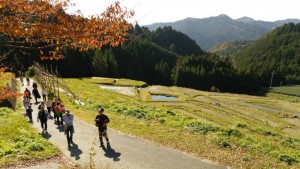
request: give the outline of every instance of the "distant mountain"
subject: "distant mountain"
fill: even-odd
[[[287,23],[296,23],[294,24],[300,23],[300,20],[298,19],[287,19],[283,20],[279,20],[274,22],[275,23],[280,26],[281,26]]]
[[[194,18],[187,18],[176,22],[158,23],[153,24],[145,26],[152,30],[154,30],[160,27],[169,26],[173,27],[176,30],[186,34],[190,37],[196,41],[196,42],[202,49],[207,50],[218,44],[228,41],[241,41],[256,40],[266,33],[272,30],[277,27],[289,22],[300,23],[300,20],[296,19],[290,19],[272,22],[258,21],[248,17],[243,17],[235,20],[226,15],[223,14],[218,16],[200,19]]]
[[[287,22],[283,22],[282,24],[277,23],[279,24],[272,22],[263,21],[259,20],[255,20],[251,18],[247,17],[241,17],[243,18],[239,18],[235,20],[238,21],[246,23],[253,25],[259,26],[263,28],[268,30],[268,31],[273,29],[277,27],[286,23]]]

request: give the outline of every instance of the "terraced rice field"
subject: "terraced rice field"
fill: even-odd
[[[238,94],[208,92],[185,88],[177,87],[156,86],[140,87],[144,83],[131,81],[126,85],[126,80],[122,80],[122,86],[132,86],[129,90],[134,90],[135,95],[131,96],[126,94],[126,88],[115,90],[100,89],[99,85],[103,79],[95,78],[89,78],[85,79],[65,79],[72,89],[85,104],[85,106],[75,105],[71,103],[65,103],[69,108],[74,109],[77,117],[88,122],[93,121],[93,112],[99,107],[105,107],[113,121],[110,126],[116,130],[143,138],[164,145],[173,147],[186,152],[192,153],[199,157],[211,160],[221,164],[236,168],[299,168],[300,164],[300,99],[295,96],[290,96],[272,93],[269,93],[265,96],[254,96]],[[154,101],[150,98],[152,94],[173,96],[178,99],[170,101]],[[119,80],[105,79],[104,84],[116,85]]]

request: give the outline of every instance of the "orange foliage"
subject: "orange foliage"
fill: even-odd
[[[21,95],[23,94],[18,93],[15,91],[14,91],[9,87],[11,86],[1,85],[0,86],[0,102],[1,104],[3,100],[8,99],[15,98]],[[5,73],[5,71],[9,68],[4,67],[0,67],[0,78],[2,81],[6,80],[10,82],[9,80],[13,78],[14,78],[14,74],[10,73]]]
[[[65,9],[72,5],[68,0],[0,0],[0,45],[11,48],[27,49],[32,50],[37,50],[45,60],[48,56],[52,59],[60,59],[62,56],[56,51],[60,49],[59,47],[64,46],[75,48],[79,47],[82,50],[101,47],[108,44],[112,46],[117,46],[123,41],[132,25],[127,20],[133,16],[134,12],[121,7],[119,2],[117,2],[113,5],[109,6],[106,11],[99,15],[94,16],[88,19],[80,15],[80,11],[75,15],[70,15],[65,13]],[[42,50],[47,48],[53,50],[53,53],[49,54],[43,54]]]
[[[2,101],[8,99],[15,98],[21,95],[20,93],[15,92],[11,90],[10,89],[9,87],[1,86],[0,87],[0,103],[2,103]]]

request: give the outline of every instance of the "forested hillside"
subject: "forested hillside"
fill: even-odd
[[[172,68],[175,64],[178,55],[169,51],[155,44],[145,40],[141,40],[135,37],[131,37],[130,40],[118,47],[112,48],[108,47],[104,47],[101,49],[96,49],[95,51],[81,52],[78,50],[70,50],[72,49],[65,50],[65,60],[60,61],[46,61],[46,64],[51,64],[55,62],[55,65],[58,65],[58,70],[63,77],[81,77],[92,76],[113,77],[135,79],[142,80],[152,84],[159,84],[170,85],[171,81],[170,77]]]
[[[53,71],[57,70],[63,77],[84,77],[99,76],[106,77],[125,78],[145,81],[149,84],[168,85],[174,85],[188,87],[205,90],[211,90],[225,92],[251,93],[256,91],[260,86],[259,80],[254,76],[246,74],[238,74],[230,59],[226,57],[222,58],[214,54],[206,53],[191,39],[188,36],[169,27],[160,28],[154,31],[149,31],[147,28],[136,25],[124,43],[114,48],[107,46],[93,50],[83,51],[76,49],[65,48],[62,52],[64,56],[64,60],[40,60],[37,53],[19,53],[19,55],[24,55],[24,57],[9,57],[9,61],[14,63],[13,68],[17,71],[24,71],[31,65],[33,61],[36,61]]]
[[[55,70],[57,66],[58,72],[64,77],[84,77],[97,76],[123,78],[135,79],[144,81],[149,84],[174,85],[188,87],[205,90],[219,90],[223,92],[253,93],[261,87],[266,87],[270,85],[270,80],[273,74],[272,84],[276,86],[281,85],[300,82],[299,68],[300,58],[300,42],[299,23],[297,25],[290,23],[276,29],[252,44],[237,53],[232,58],[224,57],[223,58],[210,53],[206,53],[187,36],[169,27],[162,28],[155,31],[150,31],[146,28],[137,26],[132,30],[126,41],[120,46],[112,48],[108,46],[83,52],[78,49],[70,49],[66,48],[63,50],[64,60],[59,61],[49,60],[40,60],[35,52],[25,53],[19,52],[18,55],[24,55],[24,57],[8,57],[7,61],[14,64],[13,68],[16,70],[26,70],[33,61],[37,61],[51,69]],[[247,43],[239,43],[235,46],[240,46],[247,45]],[[185,47],[188,43],[189,47]]]
[[[238,74],[229,58],[221,58],[213,54],[206,53],[192,40],[187,36],[169,27],[160,28],[151,32],[147,28],[136,25],[132,32],[127,42],[118,47],[113,48],[107,47],[94,51],[86,52],[82,54],[78,51],[71,50],[67,50],[65,54],[66,58],[59,62],[59,71],[65,77],[92,76],[99,76],[125,78],[140,80],[145,81],[149,84],[174,85],[188,87],[205,90],[214,90],[228,92],[251,93],[256,91],[260,86],[259,80],[252,76]],[[72,68],[72,65],[76,65],[81,69]],[[90,67],[90,69],[84,69],[82,66]],[[75,60],[72,58],[76,56]]]
[[[300,24],[289,23],[282,26],[267,34],[252,45],[237,53],[234,59],[235,66],[240,73],[247,74],[251,74],[255,75],[259,77],[266,78],[270,79],[270,76],[273,72],[274,79],[273,83],[276,85],[288,83],[300,83]]]
[[[193,55],[197,55],[205,53],[198,45],[185,34],[176,31],[170,27],[165,27],[152,32],[147,29],[147,28],[136,25],[128,38],[128,41],[117,47],[113,48],[107,46],[94,51],[82,52],[75,50],[65,49],[65,59],[57,62],[55,64],[59,65],[59,72],[65,77],[103,76],[106,77],[116,77],[134,79],[145,81],[150,84],[172,85],[174,84],[171,77],[172,70],[176,63],[178,56]],[[46,61],[50,63],[54,61]],[[74,67],[73,65],[79,65]]]
[[[216,45],[209,50],[208,52],[217,54],[217,55],[222,57],[225,56],[231,56],[240,50],[241,50],[254,42],[255,41],[236,41],[232,42],[226,42]]]
[[[182,86],[189,87],[197,89],[215,91],[219,91],[223,92],[225,91],[230,92],[247,93],[251,93],[256,91],[260,86],[259,80],[254,76],[246,74],[238,74],[231,61],[230,57],[220,57],[216,55],[207,54],[200,56],[189,56],[178,59],[176,66],[173,71],[174,84],[178,86]]]
[[[197,45],[197,43],[185,34],[181,32],[175,31],[172,27],[168,26],[167,27],[159,28],[152,32],[150,32],[148,28],[144,27],[140,28],[137,24],[135,27],[135,31],[138,36],[148,40],[162,47],[167,49],[180,55],[189,55],[193,54],[197,55],[206,53]]]

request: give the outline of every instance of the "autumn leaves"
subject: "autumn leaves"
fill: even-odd
[[[78,48],[81,50],[86,50],[95,48],[99,48],[105,45],[117,46],[124,41],[128,33],[128,30],[132,28],[132,25],[127,20],[133,16],[134,12],[121,7],[119,2],[117,2],[113,5],[109,6],[105,12],[98,16],[93,16],[90,18],[84,18],[79,11],[74,15],[67,14],[64,9],[66,9],[72,4],[67,0],[45,0],[41,1],[15,0],[13,1],[5,0],[0,1],[0,35],[1,41],[0,45],[10,48],[18,48],[24,50],[38,50],[41,55],[44,59],[48,58],[53,59],[61,59],[60,49],[66,46],[73,48]]]

